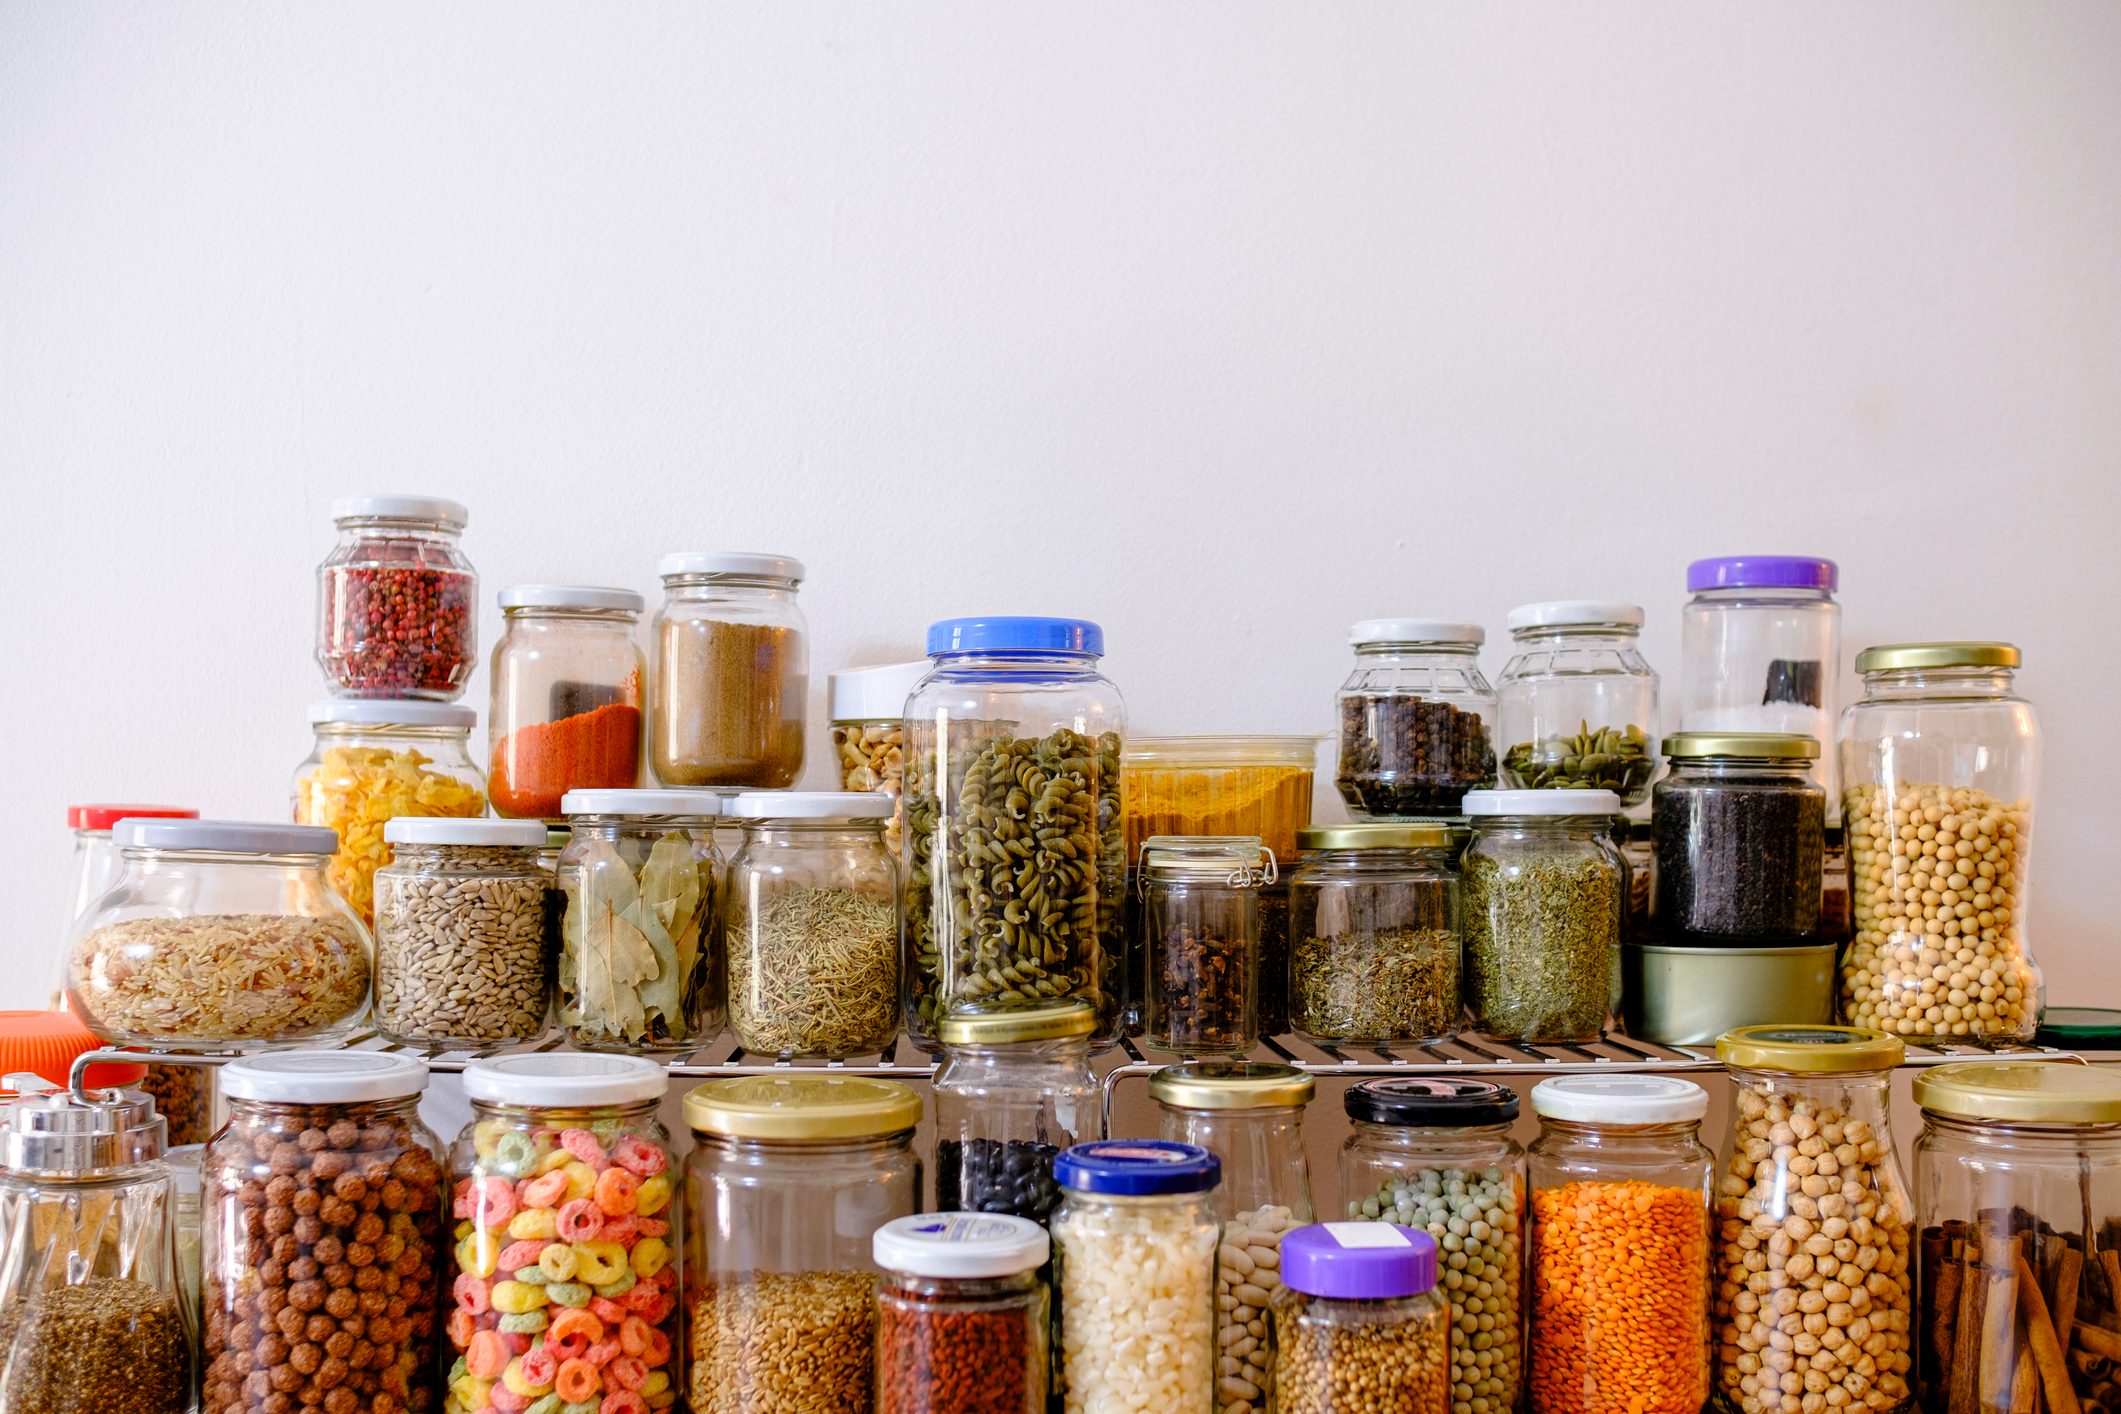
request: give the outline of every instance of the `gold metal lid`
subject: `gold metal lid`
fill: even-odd
[[[1469,830],[1463,825],[1440,820],[1408,822],[1363,822],[1303,827],[1296,833],[1300,850],[1387,848],[1453,848],[1466,839]]]
[[[1148,1086],[1151,1097],[1172,1108],[1203,1110],[1274,1108],[1301,1108],[1313,1098],[1316,1088],[1315,1079],[1307,1072],[1289,1065],[1211,1060],[1186,1062],[1162,1068],[1151,1075]]]
[[[1671,758],[1745,757],[1750,758],[1816,759],[1822,751],[1817,738],[1803,734],[1765,733],[1679,732],[1663,738],[1662,753]]]
[[[2105,1068],[2058,1061],[1996,1061],[1952,1063],[1924,1070],[1913,1080],[1913,1098],[1924,1111],[1957,1118],[2005,1123],[2121,1124],[2121,1074]]]
[[[947,1013],[937,1021],[937,1039],[944,1045],[986,1045],[1039,1042],[1091,1036],[1097,1028],[1095,1010],[1088,1002],[1078,999],[1067,999],[1050,1004],[1011,1010]]]
[[[1864,650],[1855,660],[1858,673],[1959,668],[2018,668],[2022,655],[2014,644],[1996,641],[1948,641],[1944,642],[1883,645]]]
[[[1716,1042],[1717,1058],[1730,1067],[1807,1074],[1823,1074],[1881,1071],[1898,1066],[1905,1058],[1905,1044],[1899,1037],[1874,1029],[1834,1025],[1752,1025],[1728,1031]]]
[[[900,1083],[869,1078],[798,1073],[785,1075],[739,1077],[703,1083],[685,1094],[682,1111],[689,1127],[700,1133],[752,1139],[800,1141],[875,1137],[916,1128],[923,1111],[920,1094]]]

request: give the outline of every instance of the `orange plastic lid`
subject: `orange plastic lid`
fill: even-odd
[[[101,1048],[103,1044],[77,1017],[64,1011],[0,1010],[0,1075],[30,1071],[61,1087],[67,1084],[72,1063],[80,1054]],[[120,1088],[138,1085],[147,1073],[144,1064],[105,1063],[91,1066],[85,1077],[88,1088]]]

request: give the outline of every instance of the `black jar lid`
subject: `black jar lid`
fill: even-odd
[[[1394,1077],[1361,1082],[1345,1092],[1344,1107],[1349,1118],[1361,1122],[1390,1125],[1449,1128],[1506,1124],[1518,1118],[1519,1098],[1510,1089],[1487,1081],[1441,1077]]]

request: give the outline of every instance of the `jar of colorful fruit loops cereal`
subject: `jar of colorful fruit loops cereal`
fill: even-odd
[[[446,1414],[521,1414],[535,1407],[552,1413],[647,1414],[676,1403],[676,1181],[667,1134],[654,1115],[667,1083],[664,1069],[640,1057],[543,1052],[476,1060],[463,1073],[474,1119],[457,1140],[451,1159],[455,1262],[446,1332],[456,1359],[447,1376]]]

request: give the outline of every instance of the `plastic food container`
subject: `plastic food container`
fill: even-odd
[[[802,562],[782,556],[735,552],[688,552],[665,556],[658,567],[666,597],[654,620],[653,681],[650,712],[650,759],[657,780],[666,786],[787,787],[800,776],[805,754],[804,727],[808,680],[808,627],[796,596],[805,572]]]
[[[174,820],[125,821],[113,833],[125,867],[119,881],[77,925],[69,947],[68,1006],[100,1037],[114,1044],[189,1051],[244,1045],[343,1040],[368,1008],[371,964],[368,932],[326,877],[336,837],[329,830],[278,824]]]
[[[504,626],[491,663],[489,731],[491,792],[495,813],[508,818],[555,819],[561,815],[561,798],[571,789],[630,788],[640,783],[644,658],[635,638],[645,600],[631,590],[583,586],[517,585],[499,591]]]
[[[1012,1214],[1044,1223],[1060,1198],[1052,1162],[1061,1149],[1103,1136],[1102,1092],[1090,1064],[1090,1042],[1097,1020],[1089,1003],[1076,999],[1033,1010],[948,1015],[940,1026],[943,1055],[932,1082],[936,1141],[936,1207],[941,1210]]]
[[[1641,654],[1638,639],[1645,615],[1639,605],[1594,601],[1562,601],[1522,605],[1510,612],[1508,623],[1516,648],[1498,681],[1503,783],[1508,788],[1587,788],[1612,790],[1630,807],[1646,800],[1657,769],[1658,676]]]
[[[879,1269],[876,1414],[1044,1414],[1048,1387],[1049,1293],[1040,1271],[1047,1261],[1050,1240],[1042,1225],[1016,1216],[948,1212],[895,1219],[876,1230],[872,1258]]]
[[[1334,1222],[1303,1227],[1289,1235],[1283,1246],[1283,1285],[1273,1304],[1277,1407],[1291,1414],[1422,1414],[1449,1407],[1448,1312],[1436,1289],[1439,1262],[1438,1245],[1429,1234],[1385,1223]]]
[[[1298,833],[1304,856],[1290,883],[1290,993],[1292,1030],[1319,1043],[1387,1047],[1441,1038],[1458,1032],[1461,1018],[1461,891],[1457,857],[1467,831],[1443,822],[1372,822],[1307,828]]]
[[[538,1039],[547,1029],[552,992],[551,882],[537,863],[546,832],[542,822],[404,818],[390,821],[383,832],[395,858],[375,875],[376,1029],[399,1044],[463,1049]]]
[[[925,659],[909,662],[849,669],[830,675],[831,732],[843,791],[874,791],[890,798],[894,808],[885,832],[887,848],[897,857],[903,844],[904,714],[907,698],[932,665]]]
[[[411,697],[453,702],[465,688],[476,660],[476,576],[459,543],[469,513],[460,503],[440,498],[402,495],[370,495],[339,499],[330,508],[339,539],[318,571],[317,661],[336,692],[352,697]]]
[[[1256,835],[1280,859],[1294,856],[1297,832],[1311,823],[1318,738],[1304,735],[1142,737],[1129,742],[1123,755],[1123,788],[1128,858],[1136,858],[1142,845],[1154,835]]]
[[[484,782],[470,755],[469,736],[477,717],[469,707],[401,699],[320,702],[309,709],[315,745],[295,773],[292,810],[295,822],[335,830],[340,844],[331,869],[331,881],[366,924],[373,919],[373,874],[392,857],[382,830],[391,819],[410,816],[479,817],[486,813]]]
[[[2040,759],[2040,733],[2032,706],[2015,694],[2019,649],[2004,643],[1963,642],[1875,647],[1857,657],[1865,695],[1843,715],[1840,743],[1854,936],[1844,961],[1840,996],[1847,1020],[1900,1034],[2009,1042],[2030,1039],[2040,1010],[2043,984],[2024,937],[2029,850]]]
[[[1826,941],[1822,929],[1825,794],[1807,774],[1820,746],[1808,736],[1679,733],[1664,742],[1673,771],[1655,787],[1654,822],[1657,847],[1656,939],[1662,946],[1795,947]]]
[[[1337,695],[1340,729],[1338,786],[1355,819],[1455,816],[1466,791],[1494,786],[1497,754],[1492,741],[1498,696],[1479,671],[1478,654],[1486,633],[1479,625],[1408,619],[1378,619],[1359,622],[1349,631],[1357,662]]]
[[[1248,1053],[1258,1041],[1259,914],[1258,889],[1277,877],[1276,862],[1256,837],[1156,836],[1143,846],[1139,876],[1143,899],[1144,953],[1148,969],[1144,1011],[1145,1039],[1152,1048],[1187,1054]]]

